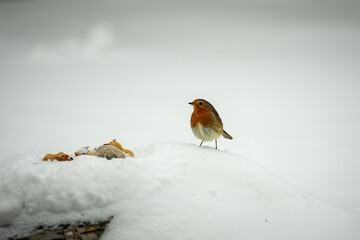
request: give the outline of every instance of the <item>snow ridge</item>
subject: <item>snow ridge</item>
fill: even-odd
[[[40,159],[45,154],[33,153],[15,156],[5,161],[1,170],[0,225],[11,225],[10,228],[0,228],[0,236],[8,237],[17,234],[25,233],[39,224],[57,224],[82,220],[94,221],[108,218],[111,214],[114,218],[103,235],[102,239],[260,239],[360,239],[360,214],[343,209],[306,194],[249,160],[229,152],[182,143],[156,143],[139,147],[134,151],[136,158],[114,159],[110,161],[93,156],[81,156],[70,162],[44,162]]]

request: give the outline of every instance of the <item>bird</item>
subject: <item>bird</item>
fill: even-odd
[[[215,140],[215,147],[217,150],[217,139],[221,136],[228,139],[233,140],[232,136],[227,133],[223,128],[223,124],[221,119],[218,113],[211,103],[203,99],[197,99],[192,102],[188,103],[193,106],[194,110],[191,116],[190,122],[193,133],[198,139],[202,140],[199,146],[200,148],[204,141],[210,141]]]

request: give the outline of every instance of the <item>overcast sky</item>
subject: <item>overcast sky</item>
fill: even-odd
[[[233,141],[219,139],[219,147],[250,158],[294,184],[318,196],[352,208],[360,208],[360,162],[360,82],[360,1],[144,1],[96,1],[84,0],[72,1],[30,0],[26,1],[0,1],[0,110],[2,114],[0,125],[1,151],[5,157],[25,152],[74,151],[86,144],[93,147],[116,138],[125,146],[134,147],[146,143],[160,141],[174,141],[200,144],[190,130],[189,121],[192,110],[187,103],[197,98],[204,98],[211,101],[222,117],[226,131],[234,137]]]

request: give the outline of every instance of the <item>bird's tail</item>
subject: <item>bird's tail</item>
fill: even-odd
[[[230,136],[224,129],[223,132],[222,136],[225,138],[232,140],[233,139],[232,136]]]

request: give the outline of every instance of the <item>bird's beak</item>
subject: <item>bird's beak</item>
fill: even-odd
[[[190,106],[191,105],[195,104],[193,102],[189,102]]]

